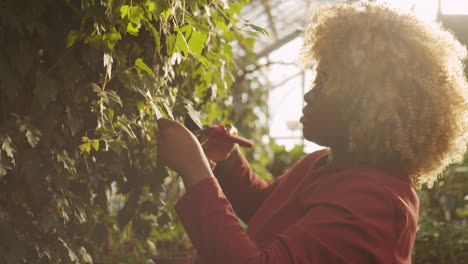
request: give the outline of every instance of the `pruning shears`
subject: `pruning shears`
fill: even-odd
[[[203,145],[207,142],[210,137],[223,137],[234,143],[238,144],[245,147],[251,148],[253,147],[253,143],[247,139],[233,134],[235,129],[232,125],[205,125],[202,129],[196,130],[192,132],[198,139],[201,145]]]

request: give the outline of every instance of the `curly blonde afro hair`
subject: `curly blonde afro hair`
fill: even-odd
[[[374,164],[404,164],[417,188],[426,183],[430,188],[438,177],[449,164],[461,161],[467,148],[468,124],[467,115],[468,111],[467,94],[468,85],[463,71],[464,67],[463,62],[467,54],[466,48],[459,43],[452,34],[436,23],[418,19],[415,15],[380,5],[368,3],[356,5],[346,4],[329,6],[319,10],[312,20],[311,24],[304,29],[303,59],[306,64],[317,60],[319,70],[325,73],[327,78],[323,83],[324,93],[343,98],[342,112],[347,124],[347,151],[353,154],[357,162],[370,162]]]

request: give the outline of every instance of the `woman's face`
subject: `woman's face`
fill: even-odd
[[[326,87],[327,77],[326,73],[317,70],[317,74],[312,89],[305,94],[304,98],[306,105],[303,109],[303,115],[300,120],[303,125],[303,135],[305,139],[316,143],[323,146],[334,147],[344,147],[346,142],[346,127],[344,122],[340,113],[340,108],[342,105],[337,97],[323,92]]]

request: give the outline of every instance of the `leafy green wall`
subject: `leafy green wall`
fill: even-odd
[[[240,13],[245,1],[171,0],[22,0],[5,0],[0,3],[0,232],[0,263],[90,263],[109,252],[114,236],[130,233],[135,239],[133,263],[145,262],[148,238],[164,228],[171,220],[171,213],[159,196],[166,191],[165,180],[169,173],[157,165],[155,120],[160,117],[168,117],[183,122],[188,115],[199,124],[225,120],[230,111],[227,93],[233,81],[234,59],[233,46],[252,47],[254,40],[249,26],[239,27]],[[126,203],[116,216],[109,213],[108,202],[111,191],[122,194]]]

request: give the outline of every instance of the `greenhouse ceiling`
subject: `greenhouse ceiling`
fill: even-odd
[[[315,10],[324,4],[328,4],[350,2],[345,0],[253,0],[243,9],[243,17],[251,23],[264,28],[269,32],[269,35],[261,35],[257,40],[255,48],[258,58],[262,57],[299,36],[301,27],[307,24]]]
[[[264,57],[273,51],[298,37],[300,33],[300,29],[308,23],[311,17],[320,6],[331,4],[351,2],[365,2],[365,0],[252,0],[243,10],[243,18],[255,25],[265,28],[269,33],[269,35],[262,35],[257,39],[255,49],[258,58]],[[466,18],[468,11],[468,3],[463,0],[373,0],[376,2],[383,2],[397,8],[413,10],[417,15],[427,19],[436,19],[437,9],[440,8],[443,14],[447,14],[450,17],[456,14],[463,14]]]

